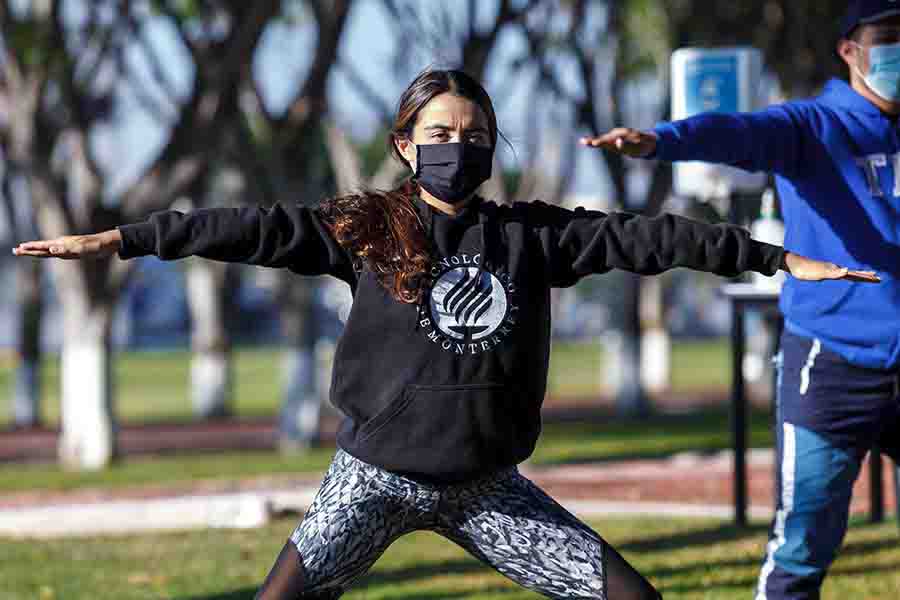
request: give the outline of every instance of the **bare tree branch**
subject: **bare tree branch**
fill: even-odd
[[[325,110],[324,93],[328,76],[338,54],[338,46],[351,3],[350,0],[336,0],[329,2],[322,0],[311,0],[311,6],[319,31],[319,40],[307,78],[292,101],[285,117],[279,120],[281,125],[291,124],[295,127],[319,115]]]
[[[394,189],[397,183],[408,171],[406,167],[400,163],[389,154],[382,162],[369,182],[369,186],[375,189],[384,190]]]
[[[349,81],[364,98],[377,114],[379,120],[384,124],[389,125],[393,119],[393,110],[390,104],[380,96],[380,94],[373,88],[349,61],[340,61],[338,66],[348,79]]]
[[[132,12],[123,7],[120,14],[127,24],[129,30],[132,34],[131,38],[136,42],[149,67],[154,80],[163,91],[165,96],[172,99],[173,104],[177,104],[178,94],[174,84],[168,76],[163,66],[155,47],[143,33],[142,25]]]
[[[235,22],[235,28],[224,43],[224,54],[195,53],[197,79],[190,99],[180,107],[179,114],[166,145],[140,178],[123,195],[123,204],[133,219],[152,211],[168,208],[176,198],[190,188],[197,178],[205,174],[212,158],[225,134],[231,129],[228,123],[239,115],[237,97],[240,91],[244,65],[251,57],[269,21],[276,15],[281,3],[276,0],[267,0],[251,5],[245,18]]]
[[[330,122],[326,122],[324,127],[326,136],[326,145],[331,163],[337,182],[337,189],[339,194],[344,194],[359,188],[362,184],[363,180],[362,168],[358,156],[345,132]]]

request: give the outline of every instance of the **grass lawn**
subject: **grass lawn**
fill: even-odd
[[[123,421],[134,422],[186,420],[191,418],[189,390],[190,353],[184,351],[128,352],[119,354],[114,362],[116,388],[118,392],[116,410]],[[235,352],[234,407],[236,414],[247,417],[274,415],[280,403],[281,357],[276,348],[245,348]],[[603,392],[604,356],[599,343],[558,343],[553,346],[549,387],[550,395],[572,398],[595,397]],[[673,349],[672,368],[673,390],[678,392],[725,387],[730,380],[728,347],[725,340],[679,343]],[[46,423],[57,424],[59,417],[59,371],[57,357],[48,355],[42,367],[42,414]],[[11,386],[14,362],[8,358],[0,362],[0,426],[10,422]]]
[[[35,489],[59,491],[95,487],[124,487],[146,485],[177,485],[189,482],[322,473],[334,451],[325,447],[298,457],[284,457],[274,452],[239,451],[226,453],[165,455],[156,457],[130,457],[99,473],[73,473],[60,470],[53,464],[0,464],[0,494]],[[657,417],[640,422],[560,423],[547,425],[531,462],[544,465],[662,456],[685,450],[717,450],[729,448],[728,417],[723,411],[676,417]],[[144,353],[122,355],[117,362],[120,410],[129,420],[186,419],[188,363],[186,353]],[[277,398],[277,352],[270,350],[244,350],[237,354],[237,410],[241,415],[265,415],[274,412]],[[560,344],[554,347],[553,372],[555,392],[577,395],[589,389],[585,382],[589,379],[597,383],[596,368],[601,355],[597,345]],[[679,345],[675,355],[675,379],[683,389],[715,381],[714,371],[727,373],[727,351],[720,343]],[[750,443],[756,446],[771,446],[767,415],[755,411],[751,416]],[[45,394],[51,399],[58,388],[58,375],[51,361],[45,370]],[[10,369],[0,369],[0,391],[7,391]],[[55,403],[44,403],[52,420]],[[1,411],[9,397],[0,395]]]
[[[247,531],[213,530],[123,538],[96,538],[45,542],[0,540],[0,577],[4,600],[94,600],[99,598],[197,600],[250,600],[295,523],[284,519],[264,528]],[[742,599],[751,597],[765,540],[765,528],[759,525],[743,532],[717,520],[645,519],[594,520],[591,524],[660,589],[666,599]],[[417,533],[401,539],[392,546],[363,581],[344,597],[350,600],[419,600],[464,598],[474,600],[523,600],[539,597],[525,591],[475,561],[452,544],[431,533]],[[848,536],[845,549],[824,589],[823,600],[856,598],[892,600],[900,596],[900,546],[895,523],[875,526],[855,522]]]
[[[136,422],[189,420],[191,416],[190,391],[189,387],[190,353],[181,350],[161,352],[127,352],[118,354],[114,361],[117,413],[123,421]],[[280,403],[280,355],[275,349],[263,348],[238,349],[234,358],[234,409],[238,415],[248,417],[274,415]],[[42,417],[47,424],[59,423],[60,381],[58,356],[47,356],[42,365]],[[10,422],[11,385],[13,374],[12,360],[0,365],[0,424]]]

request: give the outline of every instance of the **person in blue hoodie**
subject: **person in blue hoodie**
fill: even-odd
[[[540,409],[545,395],[550,351],[550,288],[574,285],[582,277],[619,268],[649,275],[682,266],[732,276],[749,269],[771,275],[781,268],[804,280],[819,281],[855,276],[847,269],[753,240],[741,227],[700,223],[668,214],[650,218],[629,214],[565,209],[537,202],[501,206],[482,200],[475,191],[490,175],[499,130],[492,102],[479,83],[460,71],[433,70],[419,75],[401,96],[389,146],[413,177],[392,191],[367,190],[325,200],[315,208],[288,201],[274,206],[156,213],[149,220],[100,233],[21,244],[15,254],[70,259],[117,254],[122,258],[151,255],[168,260],[189,256],[283,268],[305,275],[330,275],[349,284],[355,299],[335,353],[330,400],[346,415],[338,434],[338,451],[307,514],[287,542],[256,598],[260,600],[335,599],[360,578],[395,539],[414,530],[431,530],[450,539],[519,584],[548,597],[655,600],[661,596],[612,546],[519,473],[516,466],[531,455],[541,429]]]
[[[786,228],[785,245],[808,256],[877,272],[883,281],[875,285],[848,280],[825,282],[816,286],[789,276],[779,302],[786,322],[778,360],[777,460],[780,464],[779,501],[758,583],[757,600],[818,598],[822,583],[846,532],[852,488],[865,455],[875,445],[896,460],[900,460],[900,411],[897,404],[900,367],[900,120],[900,2],[885,0],[857,0],[849,3],[836,50],[850,70],[849,82],[830,80],[819,97],[773,106],[758,112],[734,114],[706,113],[676,122],[658,124],[652,131],[618,128],[598,137],[582,138],[583,144],[636,157],[669,161],[698,160],[775,173]]]

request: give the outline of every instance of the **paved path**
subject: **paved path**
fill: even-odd
[[[319,477],[273,476],[245,480],[185,483],[110,489],[82,489],[66,493],[37,491],[0,495],[0,535],[27,537],[104,534],[203,527],[254,527],[285,513],[303,514],[319,485]],[[523,466],[523,472],[574,512],[584,517],[639,514],[730,518],[732,514],[732,459],[730,451],[713,454],[684,453],[668,459],[623,461],[549,467]],[[163,425],[122,426],[119,439],[121,453],[131,455],[245,449],[273,449],[277,440],[276,424],[271,418]],[[54,461],[58,432],[47,428],[0,433],[0,462]],[[751,451],[748,456],[750,518],[769,520],[773,511],[773,468],[771,451]],[[610,419],[608,409],[551,406],[545,413],[545,421],[589,421]],[[852,510],[857,514],[868,512],[868,473],[864,470],[857,483]],[[323,423],[326,440],[331,442],[338,422],[332,416]],[[887,507],[895,506],[893,482],[889,474],[885,483]],[[705,405],[724,404],[721,394],[702,399]],[[679,407],[682,400],[671,397],[667,405]],[[885,473],[892,471],[885,462]]]
[[[319,482],[318,477],[269,477],[247,480],[105,490],[85,490],[52,494],[29,492],[0,496],[0,536],[45,538],[78,535],[114,534],[209,527],[257,527],[278,516],[288,514],[301,515],[313,498]],[[522,466],[523,472],[575,513],[585,518],[618,515],[642,515],[730,518],[732,514],[730,503],[731,455],[725,452],[713,455],[681,454],[669,459],[587,464],[574,466],[546,467]],[[772,514],[771,489],[772,453],[765,451],[755,451],[749,455],[751,519],[768,520]],[[867,477],[865,472],[857,484],[853,506],[854,514],[867,512]],[[893,506],[893,496],[890,492],[887,506]]]
[[[118,440],[120,452],[125,455],[156,454],[187,451],[246,450],[262,450],[275,449],[277,442],[277,421],[272,417],[251,419],[247,418],[160,424],[120,424]],[[59,430],[52,428],[8,429],[0,428],[0,463],[28,461],[53,461],[56,457],[56,447]],[[613,399],[589,399],[562,401],[548,398],[542,413],[545,422],[602,422],[613,419]],[[682,394],[669,394],[658,405],[675,412],[681,412],[702,407],[727,406],[728,399],[726,389]],[[326,442],[332,442],[339,422],[337,412],[329,407],[323,410],[321,429]]]

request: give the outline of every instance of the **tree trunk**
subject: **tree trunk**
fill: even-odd
[[[664,322],[663,299],[663,278],[659,276],[645,278],[641,283],[640,292],[641,347],[641,372],[643,387],[650,393],[667,391],[670,386],[671,342]]]
[[[644,387],[651,392],[664,392],[669,390],[671,382],[671,340],[667,330],[663,294],[665,280],[661,275],[643,279],[639,294],[641,330],[641,370]],[[657,163],[652,168],[651,180],[644,209],[645,214],[652,217],[660,214],[671,192],[672,186],[672,168],[670,164]],[[664,106],[668,107],[670,102],[666,101]],[[664,116],[669,117],[667,108]]]
[[[624,305],[622,325],[622,333],[619,359],[619,368],[622,373],[615,395],[616,412],[621,416],[640,417],[650,413],[650,403],[643,386],[641,370],[642,359],[641,344],[641,325],[639,304],[642,282],[641,276],[631,273],[625,273],[622,282],[622,300]]]
[[[191,343],[193,353],[191,361],[191,396],[194,416],[202,419],[217,418],[231,415],[232,378],[231,343],[227,325],[229,299],[227,280],[228,264],[201,259],[190,259],[185,273],[187,294],[192,321]]]
[[[17,345],[17,364],[14,382],[13,421],[17,427],[34,427],[40,424],[40,406],[41,320],[43,309],[43,297],[41,283],[43,270],[39,259],[19,259],[16,272],[17,278],[17,301],[20,312],[20,318]]]
[[[625,305],[623,324],[622,359],[624,372],[622,380],[623,386],[617,395],[616,404],[620,414],[627,416],[643,416],[650,413],[652,406],[646,391],[663,388],[667,385],[670,361],[668,336],[664,327],[661,280],[657,276],[645,278],[628,273],[623,286],[623,298]],[[671,188],[672,176],[671,167],[667,165],[654,165],[651,180],[642,212],[649,217],[659,214]],[[624,187],[621,197],[627,199],[628,195]]]
[[[62,312],[63,330],[61,357],[61,431],[58,447],[59,460],[64,467],[80,470],[97,470],[105,467],[115,458],[117,425],[113,409],[113,382],[111,370],[111,334],[113,309],[118,291],[126,278],[127,269],[114,269],[118,263],[96,259],[87,261],[65,261],[55,260],[50,263]],[[64,235],[67,230],[66,221],[50,176],[46,172],[30,178],[33,205],[36,209],[36,220],[43,235],[51,238]]]
[[[66,290],[67,294],[63,303],[64,339],[61,358],[62,430],[59,445],[60,460],[65,467],[82,470],[97,470],[106,466],[115,458],[117,426],[112,407],[112,387],[110,332],[113,313],[111,303],[103,305],[91,303],[89,299]]]
[[[302,450],[316,443],[319,436],[319,423],[321,408],[321,396],[318,384],[318,372],[315,348],[317,334],[313,317],[315,284],[312,280],[299,278],[286,273],[281,275],[280,290],[281,319],[285,345],[283,362],[284,386],[279,433],[281,449],[289,451]]]

